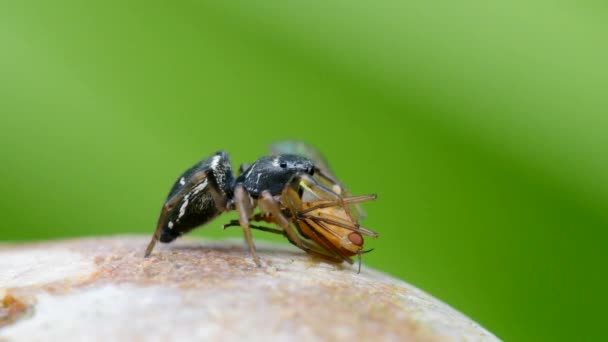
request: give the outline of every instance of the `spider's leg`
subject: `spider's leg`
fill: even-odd
[[[239,223],[243,230],[244,236],[249,248],[251,254],[255,263],[259,267],[261,267],[261,263],[256,251],[252,236],[250,227],[249,218],[252,215],[253,209],[251,198],[247,191],[241,184],[237,184],[234,190],[234,204],[239,216]]]
[[[270,214],[278,225],[283,228],[288,239],[298,246],[303,245],[302,241],[294,229],[291,225],[290,222],[281,211],[279,202],[273,198],[273,196],[266,190],[261,193],[260,199],[259,197],[258,201],[258,205],[261,211]]]
[[[161,210],[160,216],[158,220],[156,229],[149,244],[148,245],[145,252],[145,257],[148,257],[151,253],[157,241],[159,240],[163,225],[169,213],[175,206],[196,184],[200,183],[203,179],[207,178],[211,172],[209,169],[204,171],[200,171],[196,173],[190,178],[188,182],[179,192],[175,194],[165,202]],[[213,186],[211,189],[212,193],[215,191]],[[216,196],[214,193],[214,200]]]

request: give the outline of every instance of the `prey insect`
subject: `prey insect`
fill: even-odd
[[[357,255],[359,262],[359,272],[361,265],[361,255],[368,252],[363,249],[364,240],[363,235],[376,238],[378,234],[359,225],[357,221],[352,218],[341,203],[326,195],[327,191],[317,191],[310,183],[315,181],[307,177],[302,177],[291,182],[277,199],[280,203],[283,210],[282,214],[295,226],[301,238],[300,242],[294,241],[285,230],[250,224],[252,229],[283,235],[293,244],[310,254],[340,263],[344,262],[353,263],[351,256]],[[361,196],[351,196],[342,198],[343,203],[348,206],[376,199],[376,195],[363,195]],[[251,221],[265,222],[278,224],[275,217],[261,212],[252,217]],[[224,228],[240,225],[238,221],[234,220],[224,225]]]
[[[364,253],[361,249],[363,242],[361,234],[375,236],[373,232],[360,227],[349,206],[376,198],[341,196],[349,193],[324,164],[316,166],[314,161],[301,154],[280,153],[258,159],[250,166],[241,166],[242,173],[235,179],[228,155],[221,151],[189,168],[175,183],[162,208],[155,232],[146,250],[146,256],[150,255],[157,241],[169,242],[199,226],[207,223],[223,212],[234,210],[238,212],[238,219],[228,225],[241,225],[249,250],[257,266],[261,265],[251,234],[251,228],[259,229],[249,223],[262,218],[281,227],[277,231],[286,236],[290,242],[309,253],[322,255],[337,261],[352,261],[348,256]],[[254,215],[256,206],[260,211]],[[314,194],[318,199],[313,198],[310,194]]]
[[[320,152],[310,145],[300,141],[283,141],[271,145],[270,150],[273,155],[288,154],[293,154],[305,157],[311,160],[319,170],[321,170],[324,174],[329,176],[330,180],[329,182],[323,182],[323,179],[319,180],[324,186],[328,187],[338,194],[344,196],[350,196],[350,193],[334,175],[330,169],[329,164]],[[365,218],[366,214],[365,214],[358,202],[354,205],[360,218]]]

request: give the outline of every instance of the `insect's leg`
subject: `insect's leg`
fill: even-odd
[[[313,215],[304,214],[303,212],[299,212],[298,220],[310,220],[318,224],[323,226],[326,224],[337,226],[357,233],[376,238],[379,237],[377,233],[370,230],[355,223],[336,220],[324,217],[323,218]]]
[[[336,263],[340,263],[346,260],[349,264],[353,262],[349,259],[344,259],[339,257],[324,250],[320,250],[318,246],[311,242],[304,240],[300,239],[300,244],[293,241],[287,236],[285,230],[272,228],[271,227],[259,226],[250,224],[249,228],[285,236],[290,243],[308,253],[317,257],[329,260]],[[223,226],[225,227],[240,226],[239,220],[233,220]]]
[[[192,187],[199,183],[208,176],[209,170],[204,171],[200,171],[196,173],[192,176],[187,184],[181,190],[166,201],[162,207],[160,216],[158,220],[156,229],[149,244],[148,245],[145,252],[145,257],[148,257],[151,253],[157,241],[159,240],[162,228],[168,214],[183,197],[186,193],[192,189]]]
[[[314,178],[307,174],[302,173],[295,176],[290,185],[292,187],[296,190],[298,186],[306,189],[317,196],[323,199],[328,199],[336,201],[344,210],[353,223],[357,223],[358,221],[352,213],[348,204],[346,204],[343,197],[332,190],[318,183]]]
[[[321,245],[307,240],[300,239],[300,244],[297,243],[288,238],[290,242],[310,254],[330,260],[334,262],[341,262],[345,261],[352,264],[352,260],[349,258],[342,255],[336,251],[332,250]],[[304,222],[300,222],[301,219],[298,211],[302,208],[301,200],[296,187],[294,187],[293,183],[284,188],[281,195],[281,203],[291,211],[291,217],[295,220],[294,224],[307,224]]]
[[[373,194],[364,195],[349,197],[343,197],[342,199],[344,203],[349,204],[355,204],[373,200],[377,199],[377,195]],[[301,214],[303,214],[319,209],[337,206],[340,204],[338,202],[331,200],[327,200],[299,212]]]
[[[256,213],[255,215],[249,218],[249,221],[262,222],[260,221],[269,222],[273,222],[272,219],[267,216],[262,214],[263,213]],[[224,229],[224,230],[229,227],[236,226],[240,226],[240,224],[239,220],[232,220],[227,223],[222,225],[222,229]],[[253,227],[252,225],[249,226]]]
[[[317,245],[305,240],[301,240],[303,245],[298,245],[292,241],[288,237],[288,241],[297,247],[301,249],[307,253],[320,258],[328,260],[335,263],[342,263],[344,260],[351,264],[354,262],[348,258],[342,258],[339,256],[328,252],[324,250],[320,250]]]
[[[224,229],[224,230],[230,227],[236,226],[240,226],[240,222],[237,220],[232,220],[222,225],[222,229]]]
[[[324,249],[319,249],[318,245],[314,244],[310,241],[302,240],[303,244],[302,246],[296,246],[302,249],[308,253],[314,256],[329,260],[336,263],[341,263],[345,261],[352,265],[353,261],[349,258],[343,257],[337,254],[332,253]],[[291,240],[290,242],[295,245]]]
[[[321,178],[325,179],[328,183],[332,184],[338,187],[338,190],[334,189],[331,189],[335,192],[341,194],[346,190],[342,183],[331,175],[324,172],[323,170],[319,168],[315,168],[315,174],[316,174]]]
[[[250,228],[262,231],[276,234],[284,236],[286,235],[284,231],[284,230],[268,227],[263,226],[251,225],[250,224]]]
[[[285,236],[290,243],[299,248],[312,255],[338,263],[345,261],[352,263],[351,259],[345,259],[324,250],[320,250],[317,245],[305,240],[302,240],[293,229],[283,214],[279,212],[280,213],[275,215],[281,215],[287,222],[287,228],[283,227],[285,229],[277,229],[249,224],[249,228]],[[271,198],[273,204],[278,205],[269,193],[270,198],[266,197],[267,198],[261,197],[258,201],[258,205],[263,212],[266,208],[264,206],[264,201],[270,201]],[[257,214],[249,221],[267,221],[263,215]],[[237,220],[233,220],[223,226],[226,228],[233,226],[239,226],[240,222]],[[296,236],[293,239],[287,232],[292,232],[292,236]],[[278,224],[279,221],[272,221]],[[274,208],[270,211],[274,212]]]
[[[343,184],[331,175],[326,173],[322,170],[316,167],[315,172],[319,177],[324,179],[330,183],[334,184],[334,186],[338,187],[339,191],[336,191],[336,189],[331,189],[335,192],[344,197],[350,197],[351,193],[343,186]],[[354,206],[357,211],[359,218],[364,219],[366,218],[366,214],[363,210],[361,206],[358,202],[354,202]]]
[[[352,259],[348,256],[343,254],[338,247],[322,234],[321,235],[315,227],[314,229],[314,225],[302,219],[304,224],[308,225],[310,233],[315,236],[308,237],[316,242],[316,246],[319,246],[322,250],[321,254],[326,255],[331,255],[333,259],[338,259],[341,261],[345,261],[351,264],[353,263]],[[322,229],[329,230],[322,222],[317,222],[318,226]]]
[[[261,226],[250,224],[250,228],[258,230],[272,233],[285,236],[285,232],[282,230],[269,227]],[[240,226],[240,222],[237,220],[232,220],[222,226],[223,230],[229,227],[237,226]],[[261,215],[257,214],[252,218],[249,220],[258,222],[261,221],[266,221],[267,223],[267,219],[263,218]]]
[[[297,247],[307,252],[307,253],[326,258],[336,262],[342,262],[343,260],[336,257],[336,256],[320,251],[316,245],[314,245],[308,241],[302,240],[293,227],[285,215],[281,212],[279,202],[275,200],[271,194],[267,191],[263,191],[258,201],[258,205],[262,211],[268,213],[274,218],[276,223],[284,229],[283,235],[285,235],[289,241]],[[289,196],[285,191],[285,195]]]
[[[309,241],[301,239],[299,244],[295,242],[289,238],[284,230],[261,226],[250,225],[250,228],[280,235],[285,236],[290,243],[306,252],[306,253],[338,263],[345,261],[352,263],[351,259],[344,259],[328,252],[329,251],[322,250],[315,244]]]
[[[354,231],[367,236],[378,237],[378,234],[364,227],[360,226],[356,220],[347,222],[348,221],[333,220],[326,217],[322,218],[314,215],[310,215],[309,213],[319,209],[341,206],[340,202],[333,200],[324,200],[322,201],[318,201],[319,203],[313,206],[311,206],[303,210],[298,211],[295,215],[298,219],[310,219],[320,224],[320,221]],[[359,203],[376,199],[376,194],[371,194],[369,195],[365,195],[342,198],[343,202],[347,204]]]
[[[249,218],[253,211],[253,207],[251,202],[251,198],[248,193],[242,185],[238,183],[234,190],[234,203],[239,216],[239,222],[243,230],[244,236],[249,248],[251,254],[255,263],[259,267],[261,267],[261,263],[256,251],[252,236],[250,227]]]

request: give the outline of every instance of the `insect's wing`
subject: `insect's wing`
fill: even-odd
[[[300,182],[298,192],[301,199],[299,206],[300,210],[294,214],[295,217],[312,217],[317,221],[323,221],[327,223],[350,231],[354,231],[372,237],[377,237],[376,233],[359,225],[358,221],[351,216],[342,206],[340,202],[326,192],[310,187],[304,182]],[[354,196],[341,197],[341,200],[348,205],[356,205],[361,203],[376,200],[376,195],[374,194]]]
[[[292,216],[296,218],[295,223],[302,235],[313,241],[330,253],[338,256],[346,261],[352,256],[358,254],[362,251],[364,240],[362,235],[377,237],[376,233],[360,226],[357,221],[341,202],[351,205],[376,199],[374,195],[368,195],[348,197],[334,197],[331,192],[319,185],[302,178],[298,183],[292,183],[290,188],[294,190],[291,194],[287,193],[289,198],[282,198],[284,205],[292,210]],[[289,200],[296,197],[295,201]],[[293,210],[297,205],[297,210]]]
[[[289,140],[276,143],[270,146],[270,150],[273,155],[288,154],[293,154],[305,157],[313,162],[317,170],[317,174],[315,177],[319,183],[328,188],[341,195],[345,192],[347,193],[346,189],[334,175],[330,168],[328,163],[321,153],[317,149],[310,145],[301,141],[293,141]]]
[[[317,149],[310,145],[301,141],[296,141],[286,140],[288,141],[283,141],[270,145],[270,151],[272,155],[291,154],[299,155],[307,158],[311,160],[319,170],[335,179],[335,178],[326,160],[323,156]]]
[[[273,155],[286,154],[293,154],[300,155],[312,160],[318,170],[318,173],[315,177],[319,183],[338,194],[342,196],[350,196],[350,192],[346,188],[335,176],[331,170],[328,163],[321,153],[314,147],[302,141],[292,141],[288,140],[275,143],[270,146],[270,150]],[[360,218],[365,218],[365,213],[357,202],[354,206]]]

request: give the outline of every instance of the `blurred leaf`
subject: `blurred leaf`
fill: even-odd
[[[365,257],[367,263],[416,284],[460,309],[505,340],[594,340],[606,302],[604,274],[608,217],[608,115],[608,44],[608,12],[601,2],[556,3],[542,0],[501,2],[468,1],[292,2],[147,2],[127,1],[83,2],[65,0],[0,3],[0,136],[2,240],[38,239],[133,232],[151,234],[165,194],[181,171],[220,148],[229,152],[236,167],[265,153],[268,144],[281,139],[303,139],[322,149],[338,177],[356,194],[379,193],[379,199],[365,208],[370,217],[364,224],[382,234],[379,239],[367,243],[377,249]],[[241,236],[238,230],[219,231],[225,216],[195,233],[214,237]]]

